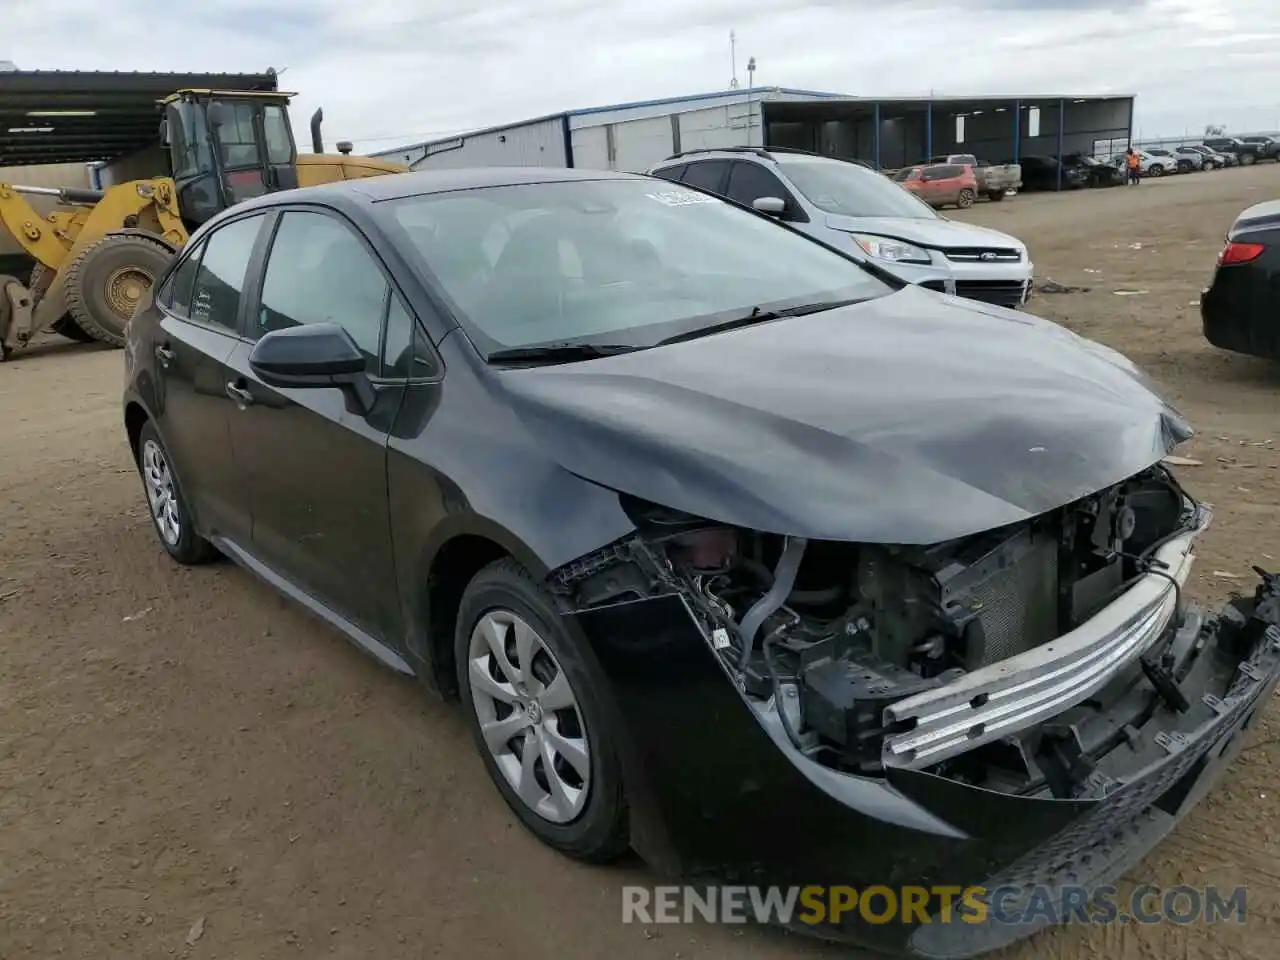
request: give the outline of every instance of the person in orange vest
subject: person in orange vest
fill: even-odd
[[[1141,180],[1141,160],[1138,154],[1130,147],[1126,152],[1127,179],[1129,184],[1140,184]]]

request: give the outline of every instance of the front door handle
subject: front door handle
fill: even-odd
[[[154,352],[157,359],[163,368],[168,368],[176,359],[177,355],[173,350],[163,345],[157,345]]]
[[[242,409],[255,401],[249,390],[236,384],[235,382],[227,382],[225,386],[226,394]]]

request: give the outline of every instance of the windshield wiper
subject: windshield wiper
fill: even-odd
[[[630,345],[564,342],[503,349],[495,351],[487,355],[487,362],[569,362],[617,355],[634,351],[642,348]]]
[[[693,340],[708,335],[785,317],[796,317],[830,310],[863,302],[865,297],[837,300],[821,301],[773,310],[763,310],[758,306],[754,307],[747,314],[707,326],[684,332],[659,340],[657,346]]]

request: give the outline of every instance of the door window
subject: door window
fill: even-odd
[[[379,342],[389,287],[382,270],[353,229],[334,217],[316,212],[288,211],[282,216],[272,244],[264,278],[260,304],[253,335],[310,323],[333,322],[343,327],[366,357],[367,371],[373,375],[379,374]]]
[[[219,326],[234,331],[238,329],[238,315],[247,267],[252,257],[256,241],[265,215],[260,214],[235,221],[217,229],[209,235],[195,276],[191,300],[190,319]]]
[[[728,165],[727,161],[717,160],[711,160],[693,163],[689,165],[682,179],[684,183],[716,193],[721,193],[721,186]]]
[[[286,116],[282,107],[275,105],[268,105],[263,108],[263,124],[267,157],[267,162],[272,165],[288,165],[294,161],[294,148]]]

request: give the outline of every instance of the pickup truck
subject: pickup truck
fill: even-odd
[[[971,166],[979,184],[979,193],[992,201],[1002,200],[1005,196],[1016,192],[1022,186],[1022,172],[1020,164],[993,164],[980,160],[973,154],[950,154],[932,157],[927,162],[931,164],[963,164]]]

